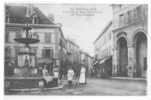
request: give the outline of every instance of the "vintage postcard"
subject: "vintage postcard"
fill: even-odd
[[[27,95],[56,96],[64,95],[77,96],[147,96],[147,88],[148,52],[148,14],[149,4],[115,4],[117,3],[109,4],[72,4],[67,4],[63,3],[58,4],[48,3],[13,3],[5,3],[4,7],[5,13],[4,17],[5,19],[4,25],[5,29],[4,34],[5,38],[4,47],[4,95],[19,95],[23,96]]]

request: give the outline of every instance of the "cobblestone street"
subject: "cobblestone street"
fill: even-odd
[[[146,83],[145,81],[133,80],[126,80],[116,79],[118,80],[114,79],[88,79],[88,84],[86,86],[80,87],[76,86],[78,87],[69,88],[66,86],[63,88],[62,89],[50,90],[35,91],[29,92],[21,92],[16,94],[21,95],[40,95],[38,94],[43,95],[98,95],[102,96],[107,95],[121,95],[119,96],[126,95],[146,95]]]

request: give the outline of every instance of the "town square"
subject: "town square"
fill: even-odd
[[[5,25],[4,60],[4,95],[63,95],[108,96],[143,96],[147,95],[147,74],[148,66],[147,62],[148,58],[147,50],[148,40],[148,4],[51,4],[13,3],[5,3],[5,20],[4,27]]]

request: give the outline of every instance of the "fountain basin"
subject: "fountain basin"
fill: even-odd
[[[21,37],[23,38],[15,38],[14,40],[20,43],[27,44],[32,44],[37,43],[41,40],[34,38],[27,38]]]
[[[44,77],[5,77],[5,89],[8,90],[13,90],[18,89],[16,90],[23,89],[27,89],[42,88],[48,88],[57,87],[58,85],[58,83],[56,79],[54,78],[48,82],[46,81]],[[50,77],[52,77],[51,75]]]

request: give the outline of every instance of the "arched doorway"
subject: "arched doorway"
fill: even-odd
[[[137,75],[139,77],[146,77],[147,65],[147,39],[146,35],[142,32],[138,32],[135,37],[136,49],[136,61]]]
[[[127,76],[127,72],[128,58],[128,54],[127,41],[124,37],[120,37],[122,38],[119,38],[118,43],[118,52],[119,62],[118,60],[119,64],[119,75],[122,76]]]

